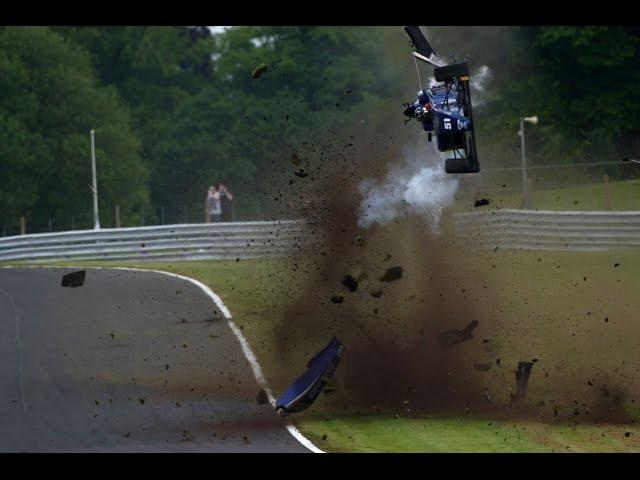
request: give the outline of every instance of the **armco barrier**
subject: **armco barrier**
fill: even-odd
[[[459,243],[487,248],[542,250],[606,250],[620,248],[640,248],[640,212],[635,211],[621,212],[599,211],[595,212],[575,211],[548,211],[508,210],[504,209],[457,214],[454,217],[456,238]]]
[[[188,224],[111,229],[89,230],[24,235],[0,238],[0,261],[92,260],[96,259],[117,260],[184,260],[250,258],[282,256],[307,246],[314,237],[307,234],[307,225],[301,221],[291,220],[278,221]]]

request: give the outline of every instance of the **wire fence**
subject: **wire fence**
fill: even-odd
[[[101,228],[139,227],[144,226],[208,223],[209,219],[203,202],[156,206],[152,208],[136,207],[129,207],[125,205],[116,205],[111,208],[100,206],[100,224]],[[19,235],[25,233],[42,233],[94,229],[94,218],[89,201],[84,209],[75,212],[62,215],[53,215],[47,219],[35,218],[27,215],[0,223],[0,237]],[[275,220],[292,217],[275,209],[255,203],[251,204],[244,202],[235,202],[224,221],[237,222]]]
[[[495,166],[485,165],[479,174],[471,176],[459,178],[459,187],[457,196],[460,203],[473,205],[473,200],[477,198],[488,198],[499,208],[524,208],[552,210],[574,209],[579,210],[640,210],[640,165],[630,162],[612,161],[555,164],[527,165],[527,184],[525,189],[521,166]]]
[[[555,205],[540,200],[545,192],[557,189],[586,186],[598,186],[594,191],[603,201],[591,202],[588,209],[617,210],[640,210],[640,189],[637,195],[628,194],[623,199],[623,192],[609,193],[611,184],[621,181],[640,180],[640,165],[626,161],[601,161],[593,162],[559,163],[527,166],[529,208],[556,209]],[[125,205],[100,206],[100,224],[102,228],[134,227],[158,225],[208,223],[204,202],[188,203],[156,205],[151,208],[133,207]],[[520,208],[526,205],[518,199],[524,192],[521,167],[514,161],[514,166],[491,166],[488,161],[479,174],[460,178],[458,197],[461,203],[470,203],[467,197],[488,196],[513,196],[512,202],[507,198],[502,208]],[[27,215],[0,222],[0,237],[12,236],[24,233],[43,233],[94,229],[94,221],[90,201],[80,209],[42,219]],[[286,209],[282,202],[263,202],[248,198],[239,198],[233,200],[233,206],[229,221],[266,221],[296,217],[295,213]],[[583,208],[582,204],[576,204],[576,209]]]

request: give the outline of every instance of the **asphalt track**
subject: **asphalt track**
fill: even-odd
[[[258,405],[255,398],[259,388],[237,339],[229,328],[223,315],[198,287],[184,280],[150,272],[87,269],[84,286],[64,289],[60,284],[63,274],[75,270],[71,268],[0,268],[0,452],[24,451],[223,452],[309,452],[285,428],[284,420],[274,414],[271,405]]]

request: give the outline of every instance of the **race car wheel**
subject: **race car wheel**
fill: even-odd
[[[445,160],[445,169],[446,173],[475,173],[471,166],[467,158],[451,158]]]
[[[455,78],[461,77],[469,75],[469,68],[468,63],[465,62],[461,63],[455,64],[434,68],[434,74],[435,80],[439,82],[447,82]]]

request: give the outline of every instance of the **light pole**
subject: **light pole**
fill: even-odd
[[[90,132],[91,144],[91,150],[92,172],[92,185],[91,189],[93,194],[94,225],[95,231],[100,229],[99,215],[98,208],[98,197],[97,182],[96,167],[95,150],[94,131],[92,128]]]
[[[526,168],[525,138],[524,127],[524,122],[528,122],[534,125],[538,123],[538,116],[532,116],[530,117],[520,117],[520,129],[519,134],[521,139],[522,161],[522,180],[523,196],[522,207],[526,209],[530,207],[528,187],[528,182]]]

